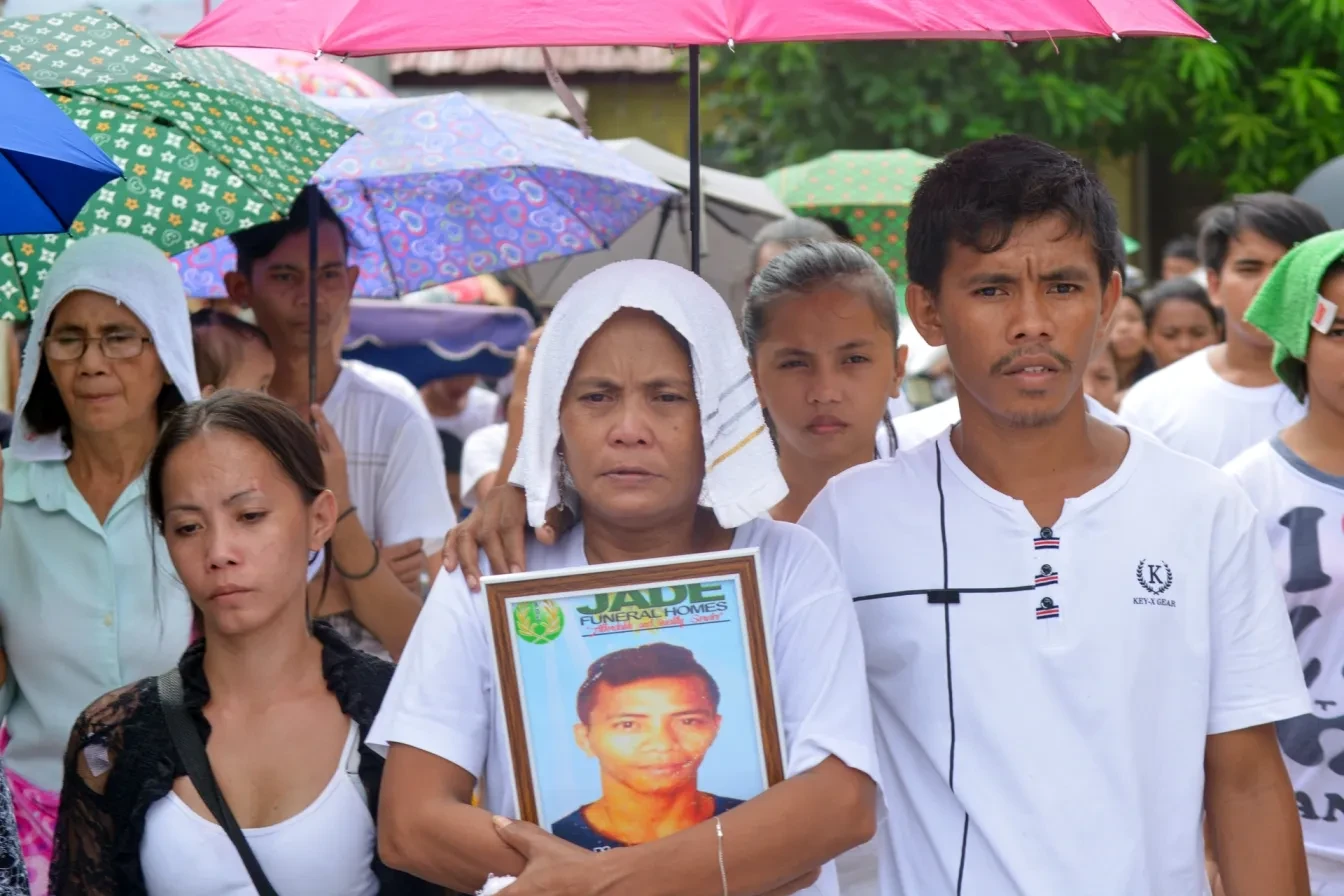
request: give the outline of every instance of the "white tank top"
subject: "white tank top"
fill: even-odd
[[[358,775],[359,757],[359,729],[352,720],[339,766],[320,796],[298,814],[268,827],[244,829],[243,833],[271,885],[280,896],[375,896],[380,888],[371,867],[376,845],[375,828]],[[172,791],[148,808],[140,850],[142,871],[149,896],[255,896],[256,891],[237,852],[221,827],[195,812]]]

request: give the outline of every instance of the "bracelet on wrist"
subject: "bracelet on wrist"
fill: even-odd
[[[376,542],[370,541],[370,545],[373,549],[373,559],[367,570],[361,573],[353,574],[347,571],[337,559],[333,549],[332,556],[332,563],[337,572],[345,579],[349,581],[358,581],[369,578],[380,564],[380,552]]]

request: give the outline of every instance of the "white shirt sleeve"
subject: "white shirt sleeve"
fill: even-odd
[[[1141,381],[1129,389],[1122,400],[1118,412],[1118,418],[1121,423],[1131,425],[1142,431],[1152,433],[1155,427],[1149,409],[1148,389]]]
[[[833,478],[822,489],[809,505],[798,521],[798,525],[812,532],[819,540],[837,565],[843,568],[844,561],[843,554],[844,539],[840,529],[840,518],[836,511],[833,496],[838,489]],[[841,581],[845,582],[842,574]]]
[[[455,525],[455,515],[448,492],[441,443],[431,421],[426,417],[411,415],[406,420],[391,447],[376,507],[375,530],[385,545],[392,545],[418,538],[424,540],[424,552],[431,555],[442,547],[445,535]]]
[[[830,755],[879,782],[863,645],[852,601],[837,565],[814,534],[793,529],[787,549],[770,559],[783,567],[778,575],[765,577],[772,582],[777,602],[773,649],[782,727],[787,748],[786,775],[794,776],[813,768]]]
[[[459,485],[462,504],[466,507],[475,507],[480,499],[475,490],[483,477],[499,471],[508,437],[508,425],[501,423],[483,427],[470,434],[463,444]]]
[[[366,743],[384,757],[390,744],[401,743],[439,756],[480,779],[484,771],[491,730],[491,702],[494,698],[491,643],[485,624],[484,594],[471,594],[460,572],[439,575],[416,622]]]
[[[1310,713],[1311,709],[1284,598],[1265,529],[1248,497],[1238,489],[1226,498],[1215,521],[1212,556],[1214,588],[1210,597],[1211,649],[1211,693],[1208,734],[1239,730]]]

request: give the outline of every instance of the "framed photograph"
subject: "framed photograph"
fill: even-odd
[[[753,549],[642,562],[484,578],[520,817],[591,851],[632,845],[667,836],[726,811],[784,779],[784,764],[768,634],[763,620],[757,552]]]

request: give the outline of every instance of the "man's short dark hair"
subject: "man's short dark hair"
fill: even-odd
[[[1288,249],[1315,236],[1328,232],[1331,228],[1321,212],[1311,205],[1285,193],[1266,192],[1240,196],[1211,207],[1201,214],[1199,221],[1198,254],[1203,267],[1220,273],[1227,258],[1230,241],[1243,231],[1254,232]]]
[[[987,255],[1004,248],[1017,225],[1054,214],[1066,219],[1071,235],[1085,235],[1093,245],[1102,287],[1125,262],[1114,200],[1100,180],[1078,159],[1046,143],[1022,136],[1007,135],[973,143],[948,155],[924,174],[911,202],[906,243],[908,273],[911,281],[936,294],[953,241]]]
[[[714,679],[687,648],[661,642],[616,651],[599,658],[590,665],[587,675],[577,694],[577,714],[584,726],[589,724],[598,688],[603,685],[618,687],[645,680],[659,678],[696,677],[704,680],[712,706],[717,711],[720,700],[720,690]]]
[[[1174,258],[1183,259],[1198,263],[1199,257],[1197,243],[1193,236],[1187,234],[1179,236],[1171,240],[1163,247],[1161,259]]]
[[[317,193],[318,220],[334,223],[340,230],[343,243],[347,250],[350,243],[349,234],[345,225],[318,188],[310,184],[303,189],[295,200],[287,217],[281,220],[269,222],[231,234],[229,238],[237,251],[237,271],[246,277],[250,277],[255,262],[270,255],[284,239],[294,234],[308,232],[310,220],[309,205],[311,193]]]

